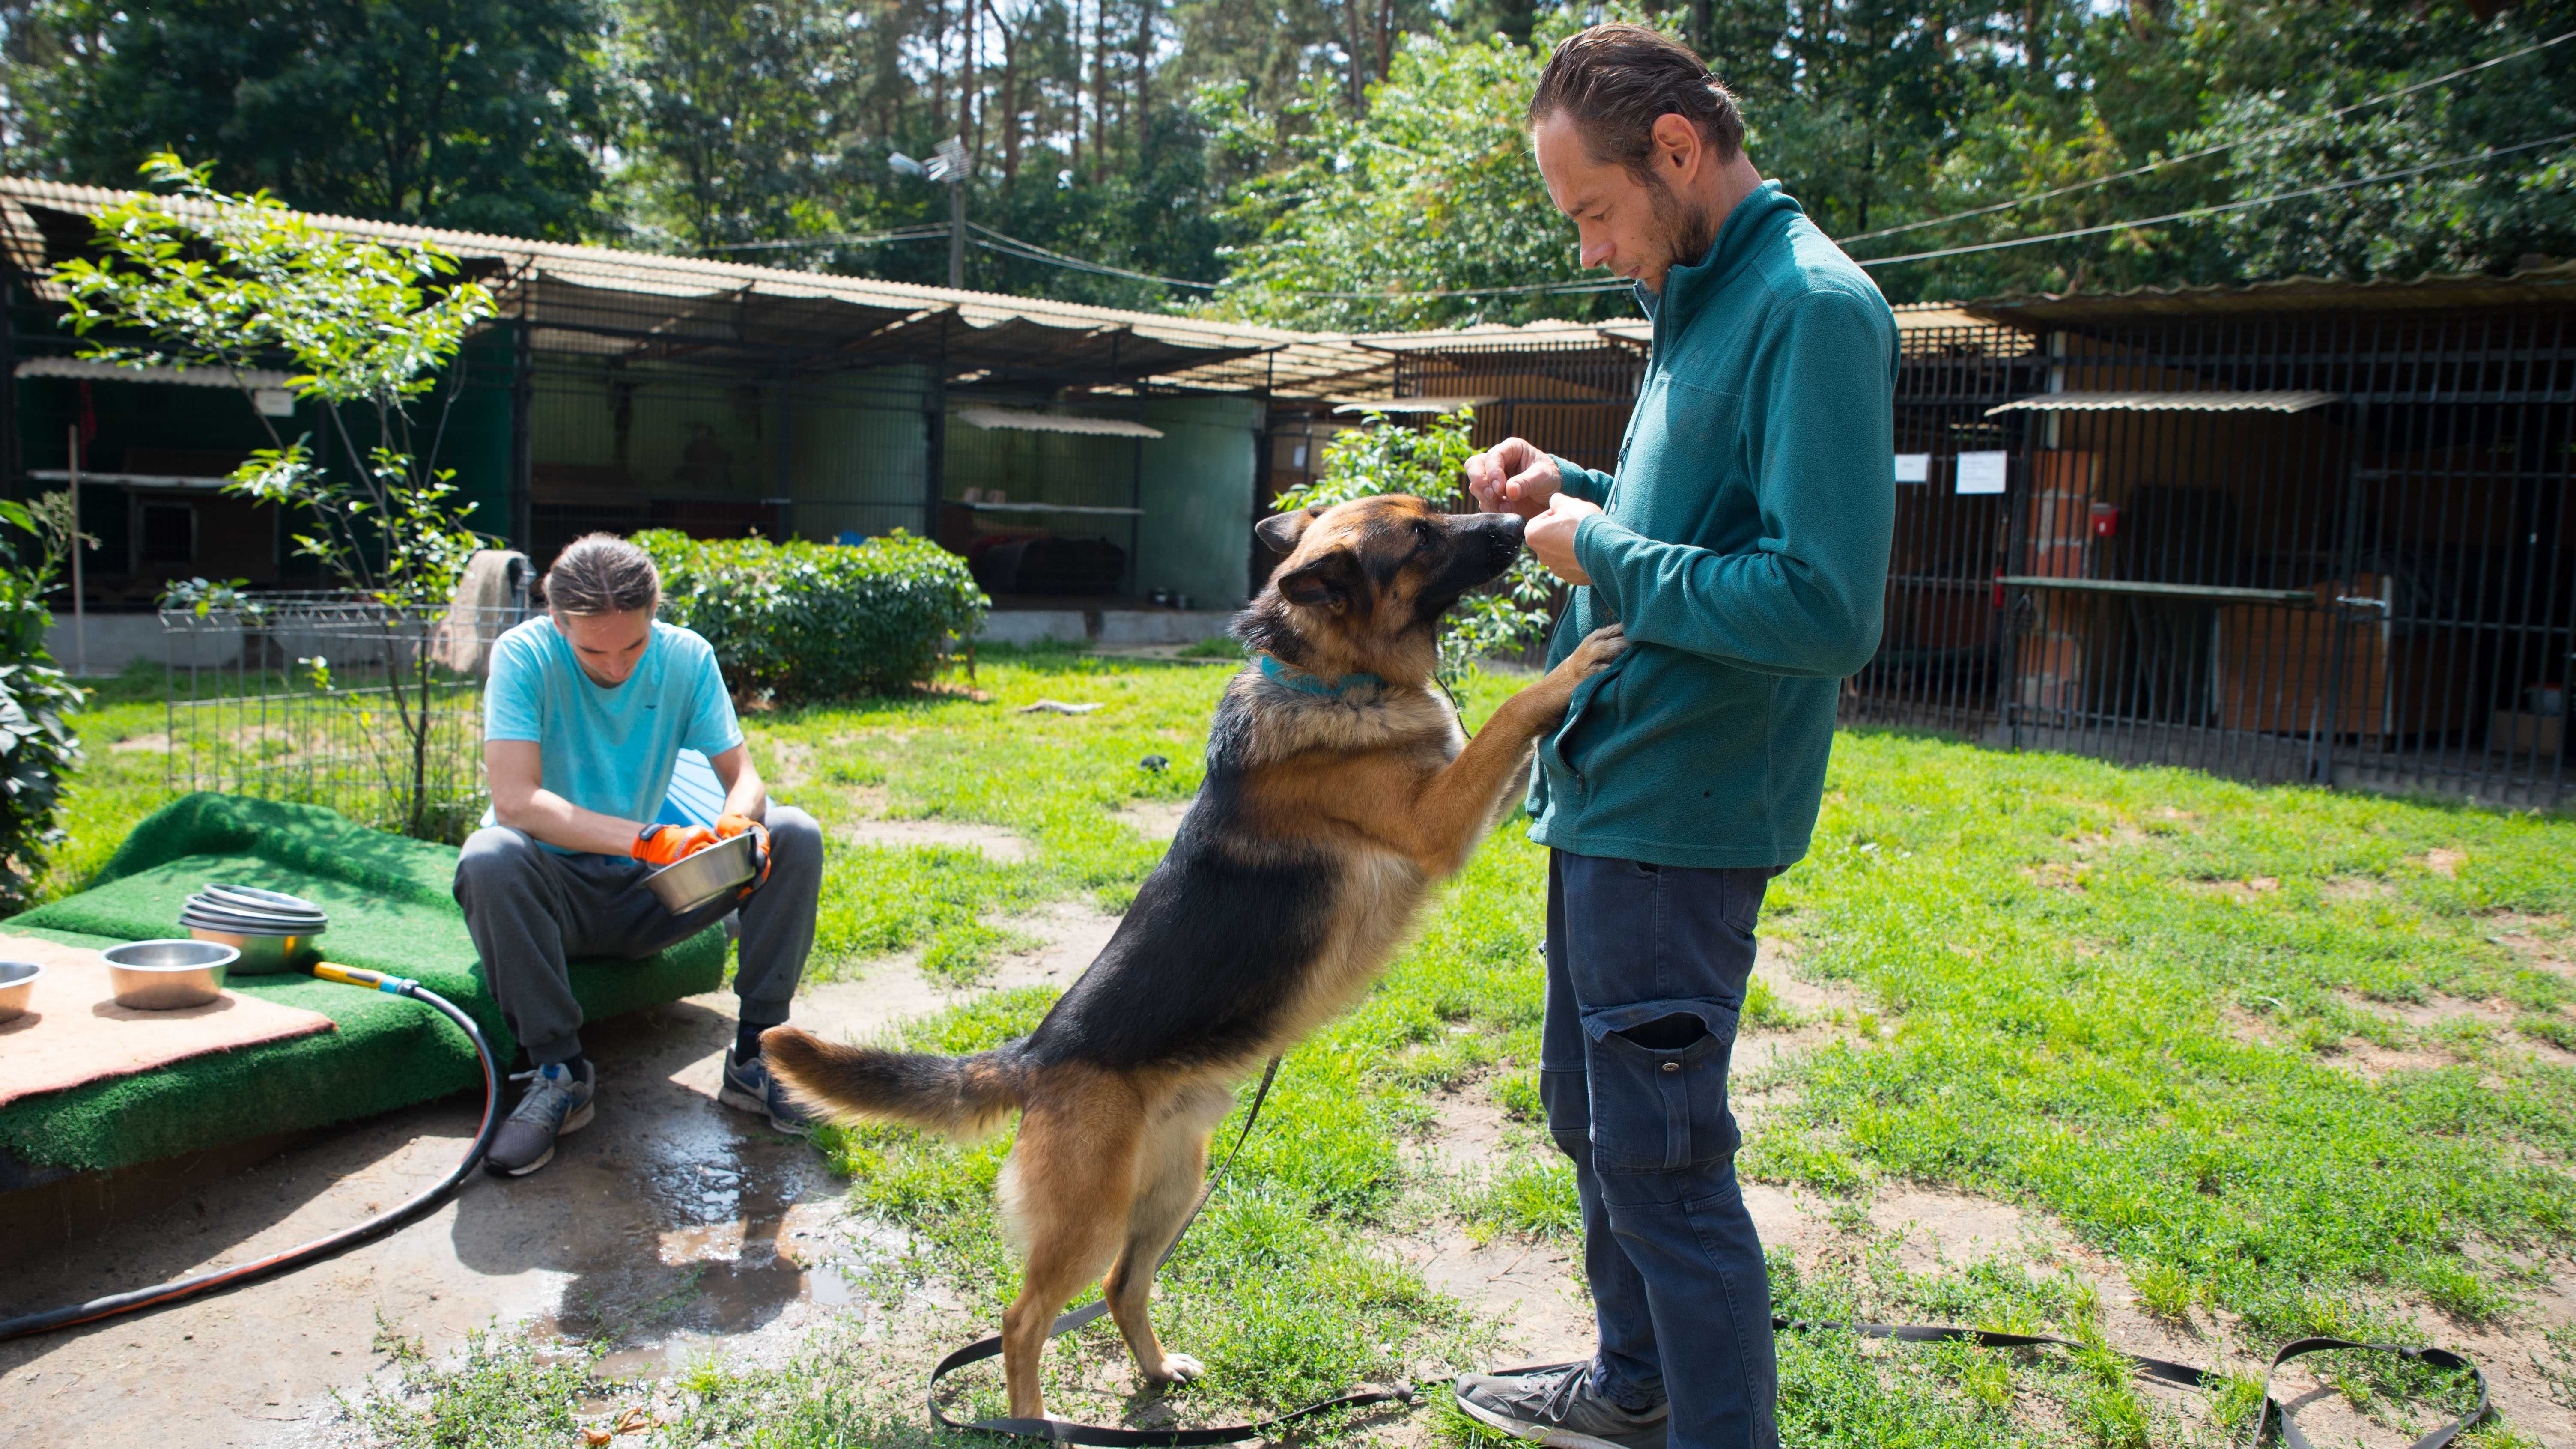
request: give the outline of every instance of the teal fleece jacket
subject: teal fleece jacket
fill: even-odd
[[[1806,854],[1817,814],[1842,680],[1865,666],[1879,642],[1894,509],[1892,404],[1899,339],[1879,290],[1772,181],[1733,208],[1703,262],[1670,270],[1662,295],[1638,291],[1653,324],[1650,357],[1614,475],[1558,461],[1564,489],[1605,509],[1579,526],[1574,553],[1592,584],[1575,589],[1548,651],[1551,666],[1602,623],[1622,622],[1630,646],[1611,667],[1578,686],[1562,726],[1542,741],[1529,799],[1533,840],[1574,853],[1693,868],[1786,866]]]

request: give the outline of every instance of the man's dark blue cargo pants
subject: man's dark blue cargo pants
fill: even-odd
[[[1739,1136],[1726,1096],[1728,1065],[1755,958],[1754,926],[1773,869],[1686,869],[1551,851],[1547,909],[1547,994],[1541,1056],[1541,1088],[1551,1134],[1574,1164],[1585,1237],[1585,1265],[1599,1326],[1595,1389],[1630,1409],[1670,1400],[1669,1449],[1775,1449],[1777,1373],[1767,1278],[1761,1247],[1733,1171]]]

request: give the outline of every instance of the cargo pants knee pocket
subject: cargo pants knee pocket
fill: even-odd
[[[1599,1175],[1672,1172],[1733,1157],[1741,1137],[1727,1102],[1726,1076],[1739,1018],[1737,1009],[1710,999],[1670,999],[1582,1009],[1584,1071],[1543,1076],[1550,1131],[1570,1154],[1579,1140]]]

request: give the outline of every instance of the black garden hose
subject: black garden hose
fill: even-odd
[[[379,1238],[438,1205],[469,1176],[485,1155],[500,1123],[499,1072],[488,1042],[470,1015],[415,980],[321,962],[310,969],[319,978],[409,997],[445,1015],[466,1033],[478,1056],[486,1098],[478,1131],[464,1158],[440,1181],[400,1205],[331,1234],[245,1264],[0,1321],[0,1342],[114,1317],[253,1282]]]

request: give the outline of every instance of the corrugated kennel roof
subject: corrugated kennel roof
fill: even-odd
[[[2207,412],[2263,411],[2288,414],[2307,411],[2341,401],[2342,393],[2308,390],[2233,391],[2215,390],[2132,390],[2124,391],[2067,391],[2018,399],[1986,410],[1985,417],[2018,411],[2174,411]]]
[[[506,315],[530,320],[540,349],[803,368],[942,361],[953,381],[1056,386],[1143,385],[1320,396],[1386,386],[1389,360],[1342,337],[1247,324],[646,253],[308,214],[314,224],[340,234],[439,246],[493,285]],[[47,292],[46,270],[88,244],[92,217],[134,193],[23,178],[0,178],[0,247]]]

